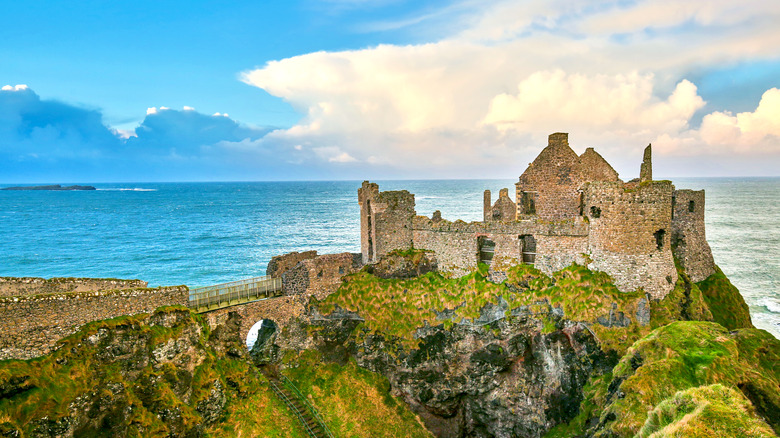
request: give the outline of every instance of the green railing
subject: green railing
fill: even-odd
[[[198,312],[203,312],[266,298],[278,295],[282,287],[282,282],[281,278],[273,278],[268,276],[264,276],[204,287],[190,289],[189,296],[189,307]]]

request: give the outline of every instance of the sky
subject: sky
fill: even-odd
[[[578,153],[594,146],[626,180],[637,177],[644,147],[652,142],[656,176],[780,176],[780,25],[780,2],[761,0],[725,1],[617,0],[513,0],[291,0],[283,2],[145,1],[0,1],[0,183],[85,183],[114,182],[516,178],[543,148],[551,132],[568,132],[570,145]]]

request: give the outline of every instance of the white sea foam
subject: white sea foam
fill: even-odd
[[[146,192],[157,191],[157,189],[143,188],[97,188],[98,191],[129,191]]]

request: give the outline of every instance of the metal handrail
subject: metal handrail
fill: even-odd
[[[282,284],[281,278],[275,278],[263,276],[210,286],[191,289],[189,295],[189,307],[194,308],[207,308],[217,305],[234,302],[237,303],[259,298],[263,296],[268,297],[270,293],[281,290]]]
[[[319,422],[322,429],[324,431],[328,438],[335,438],[327,426],[324,421],[320,416],[318,412],[308,401],[292,382],[284,375],[280,374],[281,378],[280,380],[290,389],[293,391],[296,396],[300,399],[313,415],[318,422]]]
[[[306,431],[311,438],[319,438],[315,432],[311,428],[301,412],[298,409],[292,402],[276,384],[273,380],[269,379],[273,390],[276,394],[293,412],[299,420],[299,421],[304,427]]]

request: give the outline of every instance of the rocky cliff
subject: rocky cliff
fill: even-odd
[[[520,265],[503,274],[484,270],[456,280],[433,273],[408,279],[409,263],[393,263],[402,267],[400,278],[393,278],[387,264],[366,270],[383,273],[381,279],[365,271],[348,277],[338,292],[323,301],[310,303],[307,317],[266,336],[254,351],[258,363],[275,363],[294,374],[299,358],[314,351],[321,362],[343,364],[353,363],[387,377],[393,395],[405,401],[437,437],[520,437],[565,436],[624,437],[678,429],[683,416],[699,411],[702,436],[731,436],[722,431],[750,427],[744,436],[773,436],[779,426],[780,341],[751,326],[746,308],[732,303],[743,301],[725,278],[716,277],[696,285],[681,270],[675,290],[662,301],[653,301],[641,292],[625,294],[617,291],[608,276],[574,265],[549,277],[529,267]],[[713,406],[725,406],[724,398],[746,405],[715,423],[701,419]],[[679,400],[688,400],[689,408],[670,420],[664,413]],[[732,308],[730,318],[717,304],[722,301]],[[730,326],[731,332],[716,322]]]

